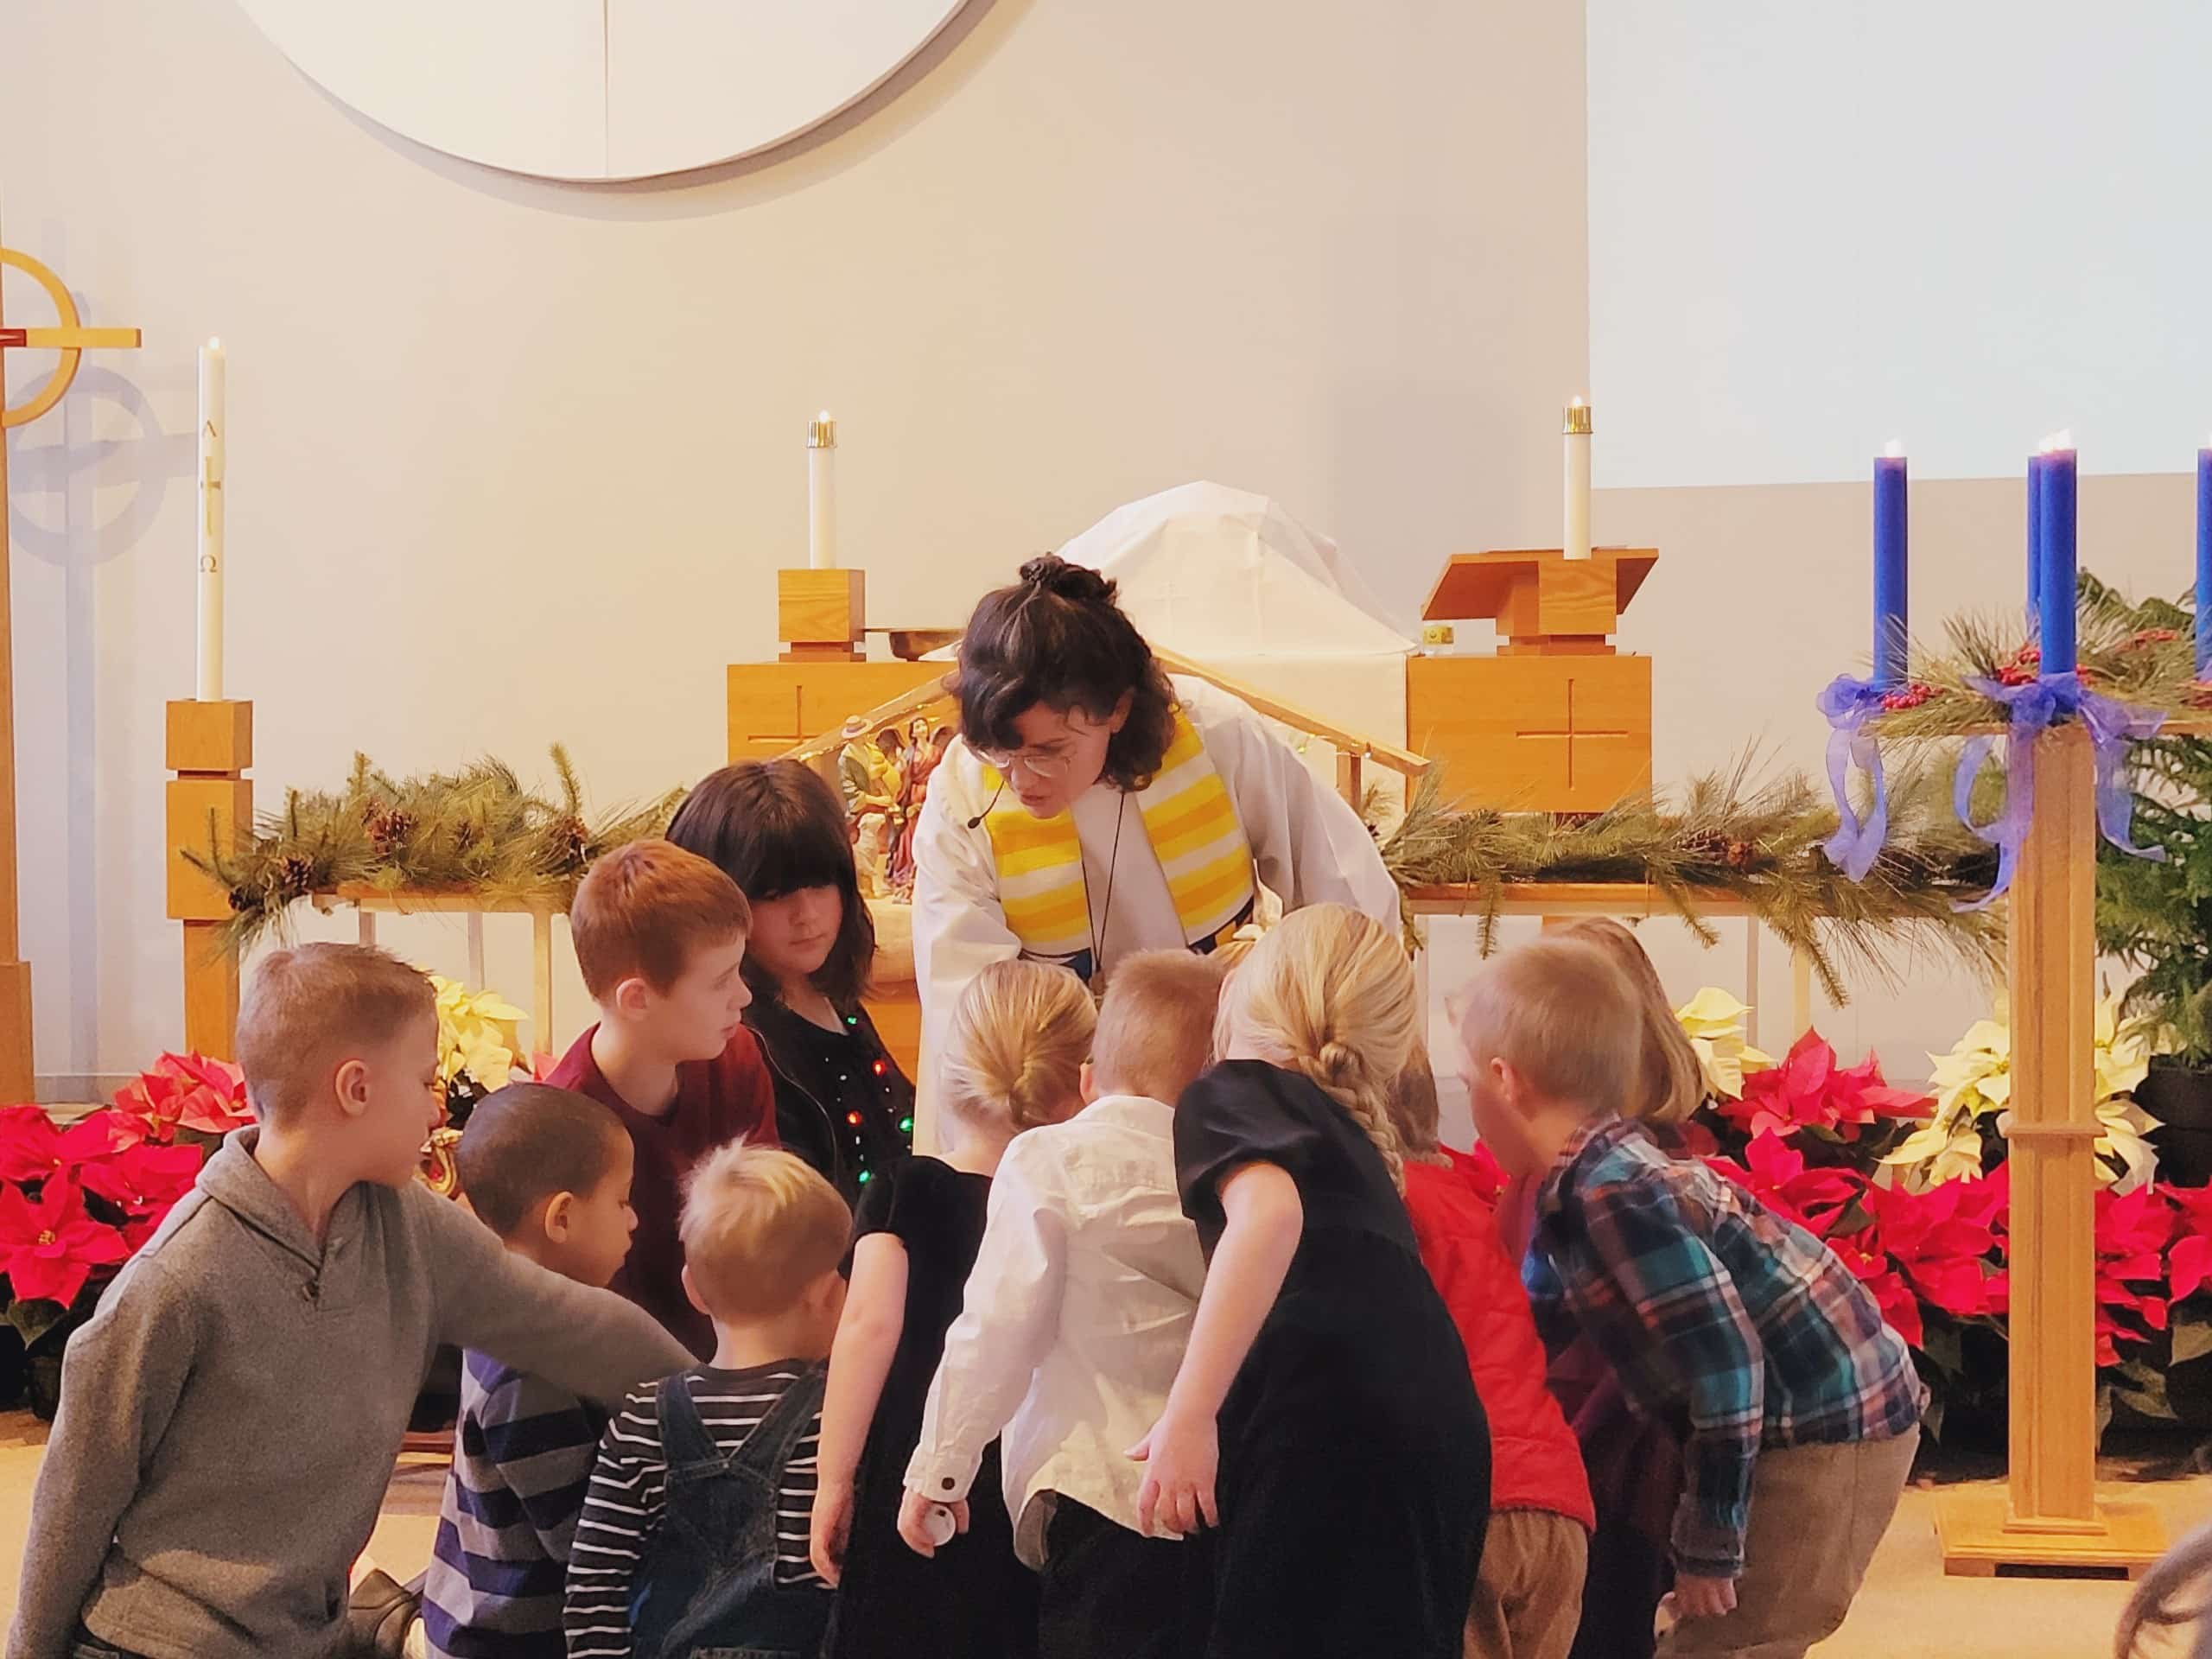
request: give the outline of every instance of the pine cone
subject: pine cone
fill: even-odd
[[[1677,849],[1684,861],[1711,864],[1726,861],[1731,843],[1716,832],[1703,830],[1686,832],[1678,838]]]
[[[263,906],[258,893],[251,889],[241,887],[232,887],[226,896],[230,907],[234,912],[242,913],[258,910]]]
[[[567,817],[556,827],[555,847],[567,865],[574,866],[584,863],[588,841],[588,828],[579,817]]]
[[[314,868],[312,861],[306,856],[296,854],[288,855],[279,862],[276,883],[277,893],[289,899],[303,897],[312,891],[314,883]]]
[[[1732,838],[1726,842],[1723,852],[1725,861],[1731,869],[1740,874],[1751,872],[1759,861],[1758,850],[1755,843],[1748,841]]]
[[[403,810],[378,808],[370,814],[366,827],[372,844],[379,855],[390,857],[416,828],[416,820],[413,815]]]

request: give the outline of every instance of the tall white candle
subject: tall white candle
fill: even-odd
[[[808,442],[808,563],[810,569],[823,569],[836,567],[835,468],[836,444],[835,422],[826,409],[810,423]]]
[[[197,639],[196,697],[201,701],[220,701],[223,696],[223,649],[224,481],[226,467],[226,357],[219,340],[212,339],[200,350],[198,360],[198,425]]]
[[[1563,427],[1564,465],[1564,555],[1569,560],[1587,560],[1591,555],[1591,532],[1590,528],[1592,410],[1582,397],[1574,397],[1566,409]]]

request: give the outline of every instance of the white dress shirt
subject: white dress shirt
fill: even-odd
[[[1127,1095],[1101,1097],[1068,1122],[1025,1131],[1008,1145],[992,1184],[986,1231],[931,1391],[905,1485],[943,1503],[966,1497],[988,1442],[1000,1437],[1005,1497],[1020,1560],[1033,1568],[1042,1565],[1046,1493],[1063,1493],[1135,1532],[1142,1467],[1126,1454],[1154,1425],[1181,1362],[1205,1273],[1197,1232],[1182,1211],[1175,1174],[1172,1108],[1154,1099]]]
[[[1400,918],[1399,893],[1366,826],[1346,802],[1314,776],[1269,722],[1240,699],[1203,681],[1177,677],[1170,682],[1229,795],[1254,857],[1256,879],[1290,911],[1323,901],[1351,905],[1395,931]],[[938,1055],[959,993],[987,964],[1020,955],[1020,943],[1004,920],[988,831],[980,820],[993,803],[981,760],[957,740],[932,778],[916,830],[912,922],[915,969],[924,1020],[917,1084],[925,1140],[934,1135]],[[1129,953],[1186,944],[1164,873],[1151,849],[1136,804],[1103,780],[1077,798],[1071,809],[1096,935],[1097,966],[1106,971]]]

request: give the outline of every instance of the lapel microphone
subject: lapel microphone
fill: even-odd
[[[1006,780],[1002,777],[993,796],[983,810],[966,821],[966,829],[971,831],[981,824],[995,808],[1006,786]]]

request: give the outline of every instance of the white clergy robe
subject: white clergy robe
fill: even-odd
[[[1364,823],[1343,799],[1318,779],[1264,719],[1240,699],[1197,679],[1177,677],[1171,683],[1230,798],[1253,855],[1256,877],[1289,911],[1316,903],[1344,903],[1395,929],[1400,895]],[[989,834],[981,819],[993,800],[982,761],[957,740],[933,775],[916,830],[913,948],[923,1023],[918,1093],[917,1147],[937,1145],[938,1054],[958,995],[982,967],[1020,954],[1020,942],[1003,918]],[[1080,847],[1097,964],[1109,975],[1116,960],[1139,950],[1187,946],[1164,873],[1151,849],[1138,804],[1102,780],[1077,799],[1071,813]]]

